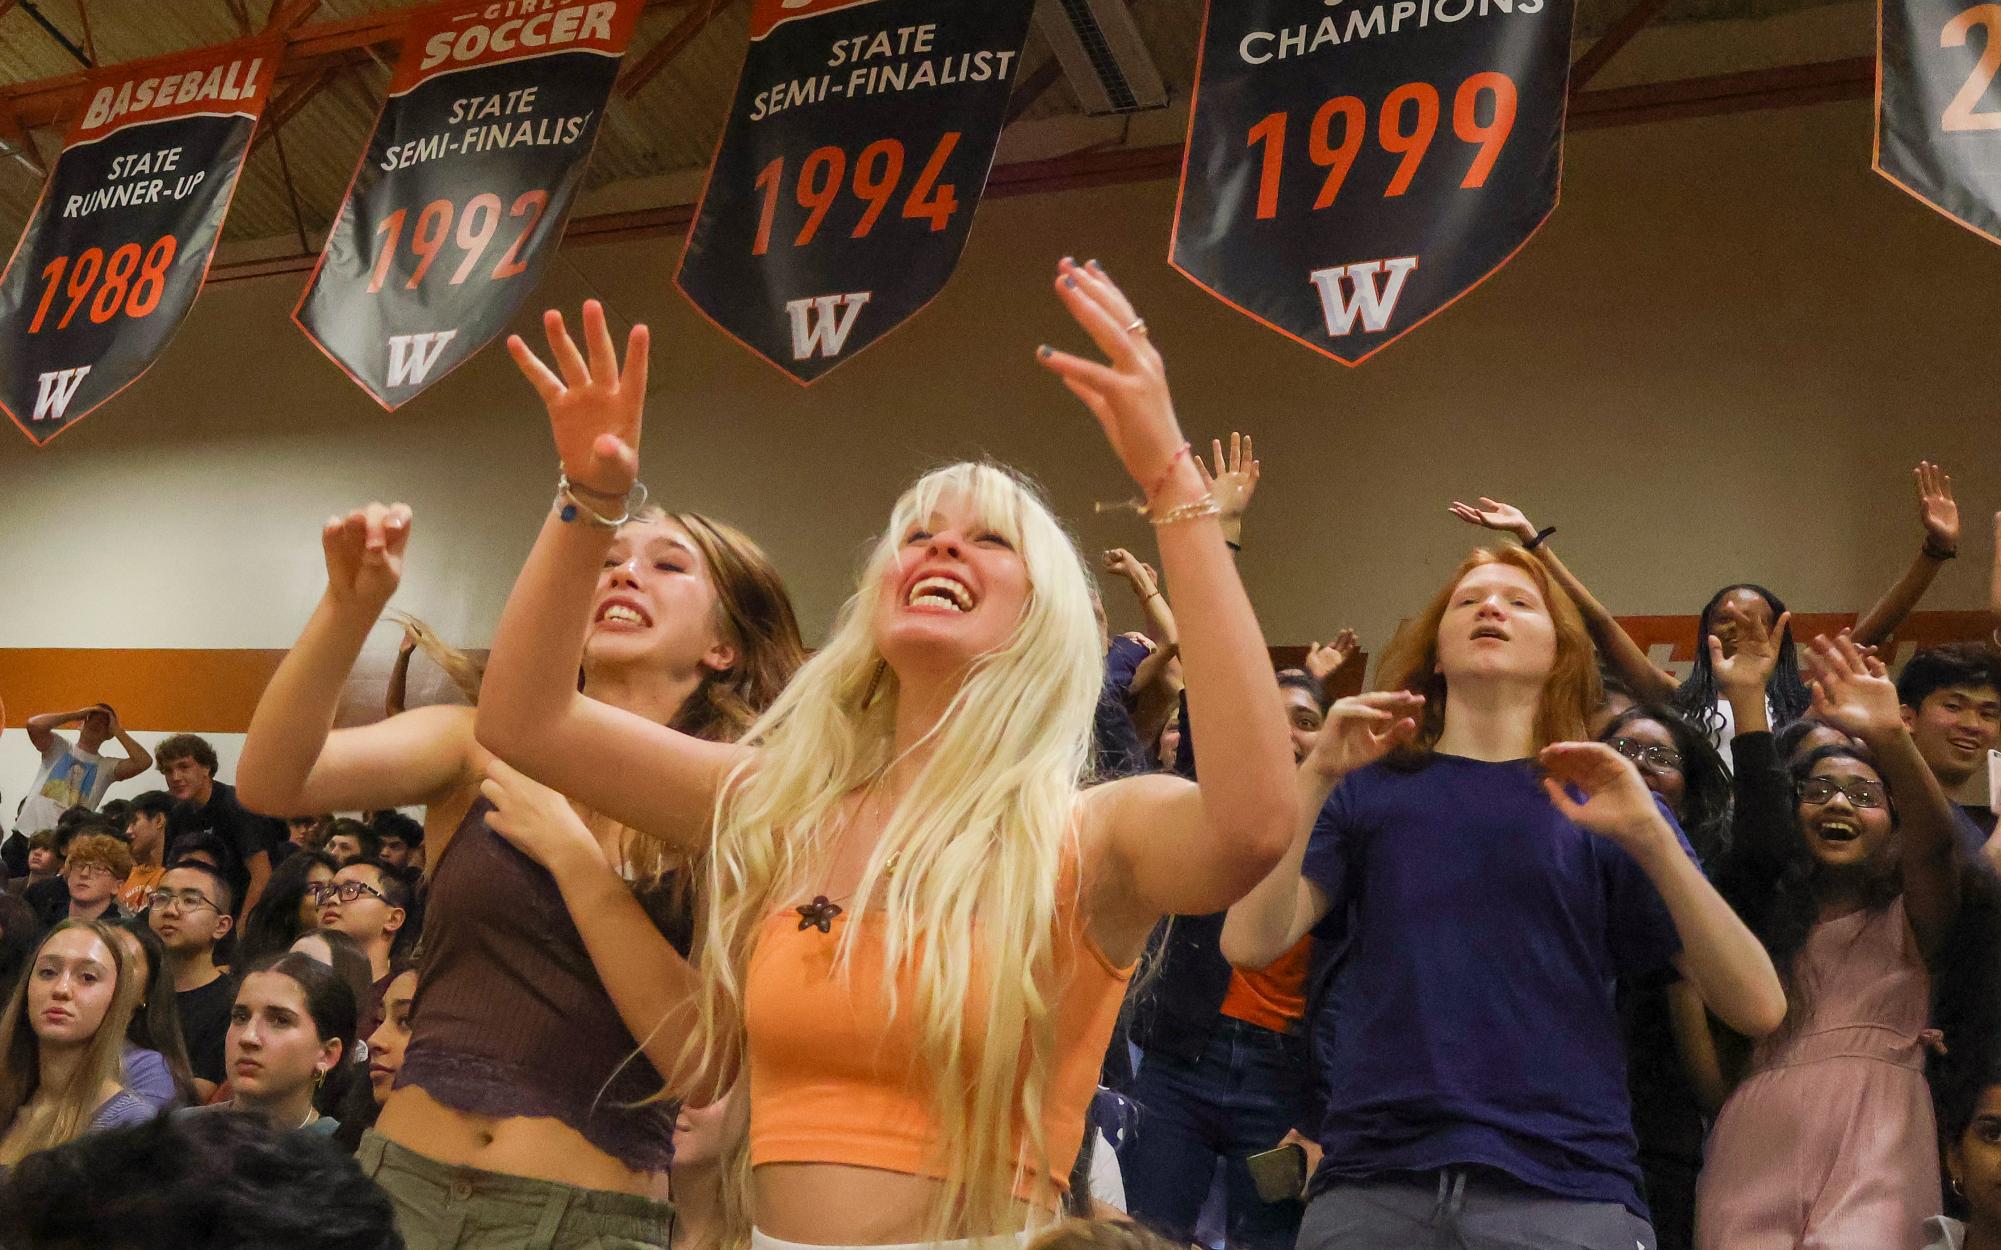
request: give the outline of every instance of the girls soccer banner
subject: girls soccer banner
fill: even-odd
[[[915,315],[941,291],[959,262],[990,169],[1035,0],[753,0],[750,46],[730,114],[675,280],[683,292],[719,328],[802,384],[809,384]]]
[[[376,128],[293,317],[306,335],[383,408],[392,411],[469,359],[504,328],[539,281],[582,181],[609,95],[643,0],[516,3],[456,3],[418,15],[410,24]]]
[[[2001,244],[2001,53],[2001,4],[1945,0],[1879,0],[1877,118],[1874,169],[1923,203],[1990,240]]]
[[[201,290],[255,126],[267,100],[280,45],[254,41],[104,70],[87,80],[82,112],[68,133],[22,238],[0,277],[0,407],[37,446],[45,445],[138,379],[169,344]]]
[[[1459,298],[1512,258],[1553,210],[1558,197],[1574,0],[1350,0],[1339,7],[1303,0],[1209,0],[1171,252],[1173,266],[1218,298],[1282,334],[1351,366],[1358,364]]]

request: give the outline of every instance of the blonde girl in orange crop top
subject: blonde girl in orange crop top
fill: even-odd
[[[898,500],[825,644],[739,745],[701,742],[578,697],[566,675],[607,533],[559,500],[514,588],[493,645],[475,732],[506,763],[616,819],[699,853],[709,865],[698,978],[681,965],[609,986],[623,1016],[675,1092],[704,1103],[748,1068],[755,1244],[884,1245],[1017,1233],[1050,1219],[1080,1126],[1124,978],[1162,914],[1221,911],[1275,865],[1298,816],[1284,716],[1263,640],[1224,540],[1209,483],[1190,458],[1147,327],[1102,269],[1061,262],[1054,292],[1105,362],[1042,348],[1038,359],[1089,408],[1142,495],[1182,614],[1181,650],[1203,781],[1154,774],[1083,789],[1102,661],[1084,560],[1062,526],[1025,481],[991,464],[957,464],[925,475]],[[594,506],[613,506],[636,481],[643,387],[629,381],[646,336],[634,328],[623,377],[600,310],[587,304],[580,351],[554,312],[546,317],[554,368],[513,339],[509,347],[548,407],[566,479]],[[615,950],[624,919],[586,906],[594,892],[612,897],[604,868],[559,836],[516,839],[556,875],[587,942]],[[973,396],[937,405],[924,433],[934,446],[978,442],[988,427]],[[844,493],[844,470],[802,461],[763,467],[784,492]],[[927,379],[934,395],[950,395],[951,377]]]

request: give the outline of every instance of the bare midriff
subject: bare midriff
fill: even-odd
[[[755,1227],[772,1238],[815,1245],[864,1246],[922,1242],[930,1235],[929,1220],[943,1182],[934,1178],[850,1165],[813,1163],[771,1163],[757,1166],[753,1172],[753,1214]],[[1030,1207],[1020,1203],[1019,1227],[1030,1223]]]
[[[584,1138],[577,1130],[551,1117],[493,1117],[468,1114],[443,1105],[419,1088],[407,1086],[393,1091],[375,1126],[377,1132],[395,1144],[443,1164],[664,1201],[668,1199],[668,1172],[634,1171]]]

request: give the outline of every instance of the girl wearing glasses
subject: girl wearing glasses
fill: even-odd
[[[1814,640],[1809,667],[1815,716],[1864,744],[1819,747],[1788,767],[1778,756],[1764,718],[1762,693],[1772,650],[1742,647],[1715,666],[1740,726],[1734,842],[1717,871],[1718,886],[1763,939],[1788,989],[1789,1010],[1781,1028],[1757,1044],[1716,1122],[1698,1192],[1697,1244],[1705,1250],[1776,1250],[1828,1246],[1915,1250],[1940,1193],[1932,1103],[1925,1080],[1927,1026],[1935,973],[1970,935],[1957,927],[1963,888],[1977,880],[1958,861],[1948,803],[1902,721],[1896,692],[1882,665],[1846,638]]]
[[[129,1024],[146,989],[146,978],[111,926],[100,921],[62,921],[39,943],[24,980],[15,990],[0,1021],[0,1167],[10,1167],[29,1154],[59,1146],[90,1132],[149,1119],[156,1112],[125,1086],[121,1071]]]

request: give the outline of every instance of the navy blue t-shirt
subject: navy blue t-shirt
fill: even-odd
[[[1553,1196],[1618,1203],[1644,1218],[1614,979],[1658,970],[1680,952],[1680,943],[1663,900],[1638,864],[1615,844],[1567,820],[1548,803],[1532,761],[1485,762],[1438,754],[1414,772],[1379,764],[1352,774],[1333,792],[1316,823],[1301,871],[1331,904],[1316,935],[1349,940],[1348,962],[1323,1027],[1333,1035],[1328,1111],[1320,1134],[1326,1175],[1348,1178],[1483,1164]]]

